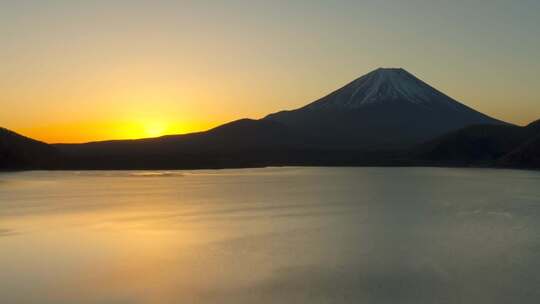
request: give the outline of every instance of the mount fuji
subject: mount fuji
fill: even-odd
[[[380,68],[365,75],[324,97],[296,110],[279,112],[266,116],[264,120],[274,121],[289,127],[328,147],[364,149],[379,149],[402,148],[417,144],[453,130],[476,124],[506,124],[462,104],[430,86],[405,70],[398,68]]]

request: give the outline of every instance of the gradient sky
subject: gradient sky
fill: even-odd
[[[119,138],[135,138],[203,130],[242,117],[258,118],[275,111],[299,107],[378,67],[402,67],[454,98],[489,115],[521,125],[540,118],[540,0],[496,0],[438,1],[430,0],[324,1],[320,0],[284,1],[231,0],[227,1],[155,1],[0,0],[0,125],[28,136],[49,142],[75,142]]]

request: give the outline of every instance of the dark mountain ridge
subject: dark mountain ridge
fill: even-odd
[[[540,133],[538,135],[519,146],[504,156],[497,160],[496,165],[500,167],[519,168],[540,169]]]
[[[242,119],[219,126],[208,131],[179,135],[172,135],[146,139],[93,142],[82,144],[54,144],[66,157],[66,166],[70,168],[114,169],[177,168],[212,168],[258,166],[268,165],[270,161],[291,150],[301,141],[301,137],[277,122]]]
[[[45,143],[31,139],[27,137],[18,134],[12,131],[0,127],[0,170],[36,169],[44,169],[57,167],[60,163],[60,155],[57,149]]]
[[[421,160],[450,165],[489,166],[524,167],[533,167],[538,168],[538,158],[540,154],[537,143],[540,136],[540,120],[523,127],[508,125],[476,125],[452,132],[423,144],[414,149],[412,159]]]

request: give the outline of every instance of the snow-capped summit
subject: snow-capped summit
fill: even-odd
[[[379,68],[355,80],[338,90],[306,106],[311,109],[318,108],[349,108],[354,109],[378,103],[382,103],[395,101],[408,102],[414,104],[434,105],[437,104],[452,108],[456,108],[456,101],[430,86],[402,68]]]

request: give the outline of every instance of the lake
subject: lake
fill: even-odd
[[[0,304],[79,304],[246,303],[416,303],[540,303],[540,172],[508,170],[429,168],[291,168],[183,171],[102,171],[56,172],[36,171],[0,174]]]

